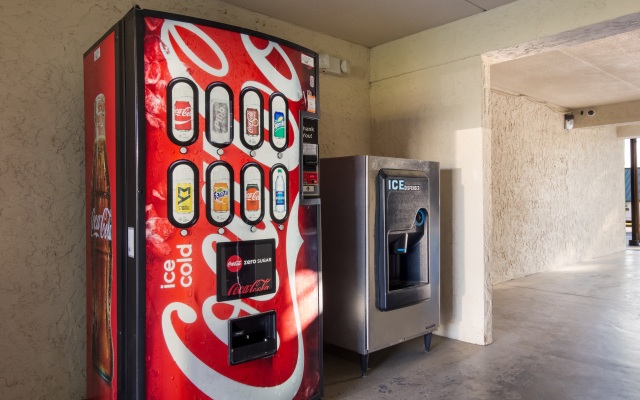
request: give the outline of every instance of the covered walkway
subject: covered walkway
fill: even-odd
[[[424,353],[422,339],[418,338],[371,354],[368,377],[360,378],[358,355],[331,347],[325,350],[325,399],[598,399],[640,399],[640,260],[640,249],[629,249],[624,252],[498,284],[493,289],[493,345],[479,346],[434,336],[430,353]]]

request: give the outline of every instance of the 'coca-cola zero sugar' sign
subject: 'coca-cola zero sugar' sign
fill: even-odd
[[[275,293],[275,240],[271,239],[265,240],[217,243],[217,286],[218,300],[222,301],[253,297],[266,294]]]

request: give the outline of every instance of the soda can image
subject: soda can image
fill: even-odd
[[[216,182],[213,187],[213,212],[224,213],[229,211],[229,190],[228,186],[226,182]]]
[[[259,132],[258,131],[259,124],[258,115],[258,110],[253,108],[246,108],[246,116],[245,120],[246,126],[246,134],[252,136],[258,136]]]
[[[248,184],[246,189],[245,198],[245,211],[260,211],[260,190],[257,184]]]
[[[270,97],[269,103],[270,115],[270,127],[270,143],[273,149],[279,152],[286,150],[288,143],[288,115],[289,115],[287,98],[281,92],[275,92]]]
[[[173,106],[174,110],[174,126],[175,130],[182,131],[192,131],[192,107],[191,102],[185,99],[179,99],[175,101]]]
[[[175,188],[175,213],[193,213],[193,185],[190,183],[183,183],[177,182]]]
[[[284,113],[276,111],[274,114],[274,118],[273,127],[274,131],[273,133],[274,137],[280,139],[284,139],[285,137],[285,122]]]
[[[212,124],[211,129],[214,133],[223,134],[227,134],[229,130],[229,115],[228,106],[226,103],[218,102],[213,102]]]
[[[171,164],[168,171],[167,183],[168,185],[168,216],[170,221],[173,225],[181,228],[190,226],[196,222],[199,213],[198,208],[199,201],[197,181],[198,182],[197,168],[192,162],[185,160],[178,160]]]

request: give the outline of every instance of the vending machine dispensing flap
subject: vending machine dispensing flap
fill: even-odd
[[[256,314],[228,320],[229,350],[229,364],[234,365],[274,355],[277,351],[276,319],[276,315],[275,311],[269,311],[264,313]]]
[[[426,301],[430,298],[429,273],[429,206],[430,202],[429,179],[424,171],[382,169],[378,173],[377,186],[376,272],[376,307],[382,311],[387,311]]]

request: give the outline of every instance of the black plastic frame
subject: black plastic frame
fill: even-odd
[[[245,87],[240,94],[240,105],[239,109],[240,117],[240,138],[243,145],[250,150],[255,150],[261,147],[264,142],[264,99],[261,93],[257,88],[251,87]],[[249,93],[253,93],[257,94],[260,103],[258,111],[259,125],[259,130],[258,134],[259,138],[259,142],[255,145],[251,145],[245,140],[246,130],[246,119],[244,107],[245,96]]]
[[[205,136],[208,142],[215,147],[220,148],[224,148],[232,144],[234,137],[234,102],[233,93],[230,87],[224,82],[217,81],[210,84],[207,86],[205,94],[205,126],[206,124],[205,132]],[[211,129],[212,117],[210,109],[211,101],[211,92],[217,87],[223,88],[227,93],[229,101],[229,107],[228,116],[230,123],[230,141],[227,143],[221,143],[213,141],[211,137]]]
[[[269,205],[270,215],[272,220],[278,223],[284,223],[287,219],[290,213],[290,206],[289,202],[290,198],[290,191],[289,184],[290,182],[288,170],[283,164],[280,163],[273,165],[269,172],[270,188],[270,194]],[[285,172],[285,201],[286,209],[285,216],[280,219],[276,217],[274,213],[275,187],[275,178],[274,176],[277,169],[283,169]]]
[[[282,93],[278,92],[273,92],[269,98],[269,141],[271,146],[275,151],[279,152],[283,152],[288,148],[289,144],[289,108],[288,99]],[[285,144],[281,147],[277,147],[274,143],[274,135],[273,122],[274,116],[273,103],[276,98],[281,98],[284,100],[285,108],[285,113],[284,111],[285,119]]]
[[[171,142],[179,146],[188,146],[193,144],[198,140],[199,134],[199,101],[198,90],[194,82],[184,77],[179,77],[171,80],[167,86],[166,101],[167,101],[166,108],[166,124],[167,134]],[[173,98],[173,87],[180,83],[185,83],[189,85],[192,91],[193,95],[192,124],[193,122],[193,135],[191,139],[187,141],[181,141],[176,138],[173,128]]]
[[[212,163],[207,167],[205,174],[205,184],[206,214],[208,222],[213,225],[219,227],[223,227],[229,224],[233,219],[235,210],[234,181],[234,173],[233,169],[229,163],[220,160]],[[213,219],[212,212],[212,203],[213,199],[211,197],[211,174],[216,167],[223,167],[227,169],[230,175],[229,194],[229,216],[224,222],[218,222]]]
[[[264,172],[259,164],[251,162],[244,165],[241,170],[240,175],[240,188],[242,192],[242,195],[239,199],[241,214],[241,216],[244,222],[250,225],[256,225],[262,221],[264,217],[265,210],[264,193]],[[250,167],[254,167],[258,169],[260,173],[260,214],[259,218],[254,221],[250,220],[246,217],[245,210],[245,199],[246,195],[245,186],[245,174],[247,169],[252,168]]]
[[[170,222],[175,226],[179,228],[187,228],[192,226],[199,220],[199,210],[200,206],[199,201],[200,192],[199,177],[199,172],[197,166],[191,161],[182,159],[174,162],[169,166],[167,174],[167,216]],[[187,223],[181,223],[175,220],[173,213],[174,200],[173,199],[174,195],[173,188],[173,180],[172,173],[177,167],[182,165],[186,165],[194,172],[194,191],[193,195],[194,213],[193,219]]]

